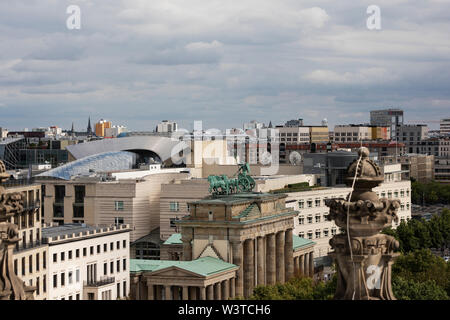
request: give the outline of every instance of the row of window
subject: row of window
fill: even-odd
[[[66,272],[61,272],[58,277],[58,275],[59,274],[53,274],[53,288],[64,287],[66,284],[71,285],[75,283],[80,283],[80,270],[76,268],[75,273],[75,280],[74,277],[74,272],[72,271],[68,271],[67,274],[67,278],[66,276]],[[61,280],[58,282],[58,278]]]
[[[21,262],[21,275],[24,276],[28,274],[32,274],[36,271],[40,271],[41,261],[40,257],[41,257],[40,253],[35,253],[37,254],[28,256],[28,269],[26,264],[27,260],[26,257],[22,257]],[[46,253],[44,250],[42,253],[42,269],[45,270],[46,268]],[[18,269],[18,260],[14,258],[14,270],[16,275],[19,275]],[[33,270],[33,265],[35,265],[35,271]],[[32,262],[35,261],[35,264]]]
[[[67,251],[67,256],[65,251],[59,253],[60,258],[60,262],[66,261],[66,256],[68,260],[74,259],[73,258],[73,251],[75,251],[75,258],[80,258],[80,249],[74,249],[76,250],[71,250]],[[95,247],[96,246],[90,246],[89,249],[89,255],[94,255],[95,253],[99,254],[102,253],[102,247],[100,244]],[[53,261],[54,263],[58,262],[58,254],[54,252],[53,257]],[[83,257],[86,257],[88,248],[86,247],[82,249],[82,253]],[[108,251],[108,244],[104,242],[103,247],[103,253]],[[114,249],[114,242],[110,242],[109,245],[109,251],[113,251]],[[126,248],[127,244],[126,240],[122,240],[122,249]],[[115,245],[116,250],[120,250],[120,241],[116,241],[116,247]]]
[[[312,214],[307,216],[306,219],[306,223],[308,224],[312,224],[313,222],[318,223],[327,221],[328,212],[324,213],[323,212],[323,216],[319,213],[315,215],[314,219],[313,221],[313,216]],[[300,225],[306,224],[305,223],[305,219],[304,215],[299,215],[298,217],[298,221]]]

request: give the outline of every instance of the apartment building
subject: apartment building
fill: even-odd
[[[131,229],[129,225],[123,225],[107,227],[96,227],[83,224],[64,224],[66,225],[43,228],[42,235],[43,241],[48,244],[48,263],[46,284],[47,292],[49,300],[112,300],[126,298],[129,294],[130,283],[129,276],[130,257],[129,250],[130,233]]]
[[[314,257],[321,257],[326,256],[331,249],[329,241],[333,235],[340,232],[339,228],[335,225],[334,221],[328,221],[326,217],[329,213],[329,209],[325,204],[325,199],[340,198],[346,198],[350,192],[352,188],[344,187],[318,187],[309,191],[293,192],[285,191],[288,196],[286,200],[286,206],[300,212],[294,221],[294,233],[300,237],[312,240],[316,243],[315,248]],[[381,198],[398,199],[402,202],[398,212],[399,221],[393,224],[393,228],[397,227],[401,221],[405,221],[411,219],[411,183],[400,179],[400,173],[393,170],[385,170],[385,182],[372,190]]]
[[[41,232],[42,234],[41,224],[40,185],[36,184],[16,183],[13,181],[9,181],[3,184],[8,193],[16,192],[21,193],[24,204],[24,211],[10,218],[10,222],[16,224],[19,230],[19,238],[21,239],[16,245],[13,252],[13,267],[16,274],[29,286],[35,286],[36,290],[33,297],[37,300],[42,300],[47,299],[46,275],[48,267],[48,257],[47,246],[41,240]]]
[[[348,125],[339,125],[335,126],[334,131],[334,142],[351,142],[373,140],[388,140],[391,138],[390,131],[390,127],[386,126],[384,127],[380,126],[376,126],[357,124],[352,124]]]
[[[148,170],[137,170],[117,172],[108,175],[96,174],[77,176],[73,177],[69,180],[54,179],[50,180],[42,180],[43,186],[43,192],[44,222],[51,223],[65,224],[70,223],[82,223],[93,225],[129,224],[133,226],[130,238],[131,242],[147,235],[154,229],[159,228],[159,204],[161,192],[161,184],[177,179],[183,179],[188,177],[189,173],[182,173],[183,169],[161,169],[154,164],[155,168]]]
[[[435,157],[434,155],[418,154],[403,154],[405,155],[393,156],[386,156],[381,158],[381,161],[386,164],[400,163],[402,172],[402,180],[408,180],[412,178],[420,182],[426,182],[430,181],[434,179],[434,169]]]

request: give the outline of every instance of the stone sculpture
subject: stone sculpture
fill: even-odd
[[[250,167],[248,163],[243,163],[245,164],[240,165],[237,173],[238,176],[235,178],[229,178],[225,175],[215,176],[217,175],[211,175],[207,177],[209,184],[210,182],[209,192],[215,195],[227,195],[235,193],[244,192],[251,192],[256,184],[254,180],[250,175]]]
[[[333,220],[344,232],[336,235],[330,240],[330,244],[334,251],[329,254],[336,263],[338,280],[334,299],[377,300],[395,300],[391,286],[391,267],[398,254],[393,252],[399,247],[399,243],[391,236],[379,233],[382,229],[391,225],[393,221],[399,220],[396,214],[401,202],[396,199],[379,199],[377,195],[372,189],[384,181],[380,168],[369,158],[369,150],[363,147],[358,150],[359,158],[348,166],[346,182],[348,186],[354,186],[353,191],[346,200],[342,199],[326,199],[326,204],[330,209],[329,220]]]
[[[25,286],[24,282],[15,274],[12,261],[13,257],[13,251],[16,243],[20,241],[18,228],[15,224],[8,222],[9,218],[23,211],[23,202],[21,193],[7,193],[5,188],[1,184],[9,178],[2,160],[0,160],[0,300],[33,300],[33,293],[36,288]]]

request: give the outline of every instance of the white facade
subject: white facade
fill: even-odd
[[[48,299],[53,300],[113,300],[129,296],[130,281],[129,277],[130,253],[129,244],[130,230],[128,225],[121,225],[117,227],[94,228],[90,227],[84,231],[79,227],[72,230],[78,233],[70,233],[70,229],[65,235],[51,236],[53,232],[45,232],[49,230],[44,228],[43,235],[48,234],[48,262],[47,283]]]
[[[110,128],[105,128],[105,137],[116,137],[120,134],[124,132],[127,132],[127,128],[124,126],[113,126]]]
[[[443,135],[450,135],[450,118],[445,118],[447,119],[441,119],[440,122],[440,134]]]
[[[155,131],[162,133],[167,133],[176,132],[177,130],[177,123],[175,122],[170,121],[166,120],[163,120],[162,122],[157,125],[157,130]]]
[[[335,225],[334,221],[329,221],[325,218],[329,213],[329,209],[325,204],[325,199],[340,198],[346,198],[350,192],[352,188],[342,187],[329,188],[300,192],[289,192],[286,201],[286,206],[299,211],[298,217],[294,219],[294,234],[304,238],[310,239],[316,242],[315,248],[314,257],[319,257],[326,256],[331,249],[329,241],[333,235],[340,232],[339,228]],[[398,223],[393,222],[393,228],[397,227],[401,221],[409,220],[411,217],[411,185],[410,181],[395,181],[382,184],[372,190],[381,198],[398,199],[402,202],[397,214],[399,218]]]

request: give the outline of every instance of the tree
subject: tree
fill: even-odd
[[[333,275],[332,279],[326,282],[319,281],[315,284],[312,278],[296,277],[283,284],[279,284],[262,286],[257,286],[254,290],[253,295],[248,299],[255,300],[329,300],[333,298],[336,289],[337,277]]]
[[[449,300],[449,297],[444,289],[436,284],[434,281],[430,280],[423,282],[419,282],[409,279],[407,280],[401,277],[395,277],[392,281],[392,286],[395,297],[399,300]]]
[[[429,249],[421,249],[399,256],[393,266],[392,265],[393,279],[401,278],[405,280],[416,282],[420,284],[426,283],[428,281],[432,281],[448,295],[450,295],[450,265],[447,263],[440,257],[435,256]],[[431,288],[431,284],[427,283],[428,288]],[[412,282],[410,286],[415,288]],[[398,284],[403,283],[399,280]]]

